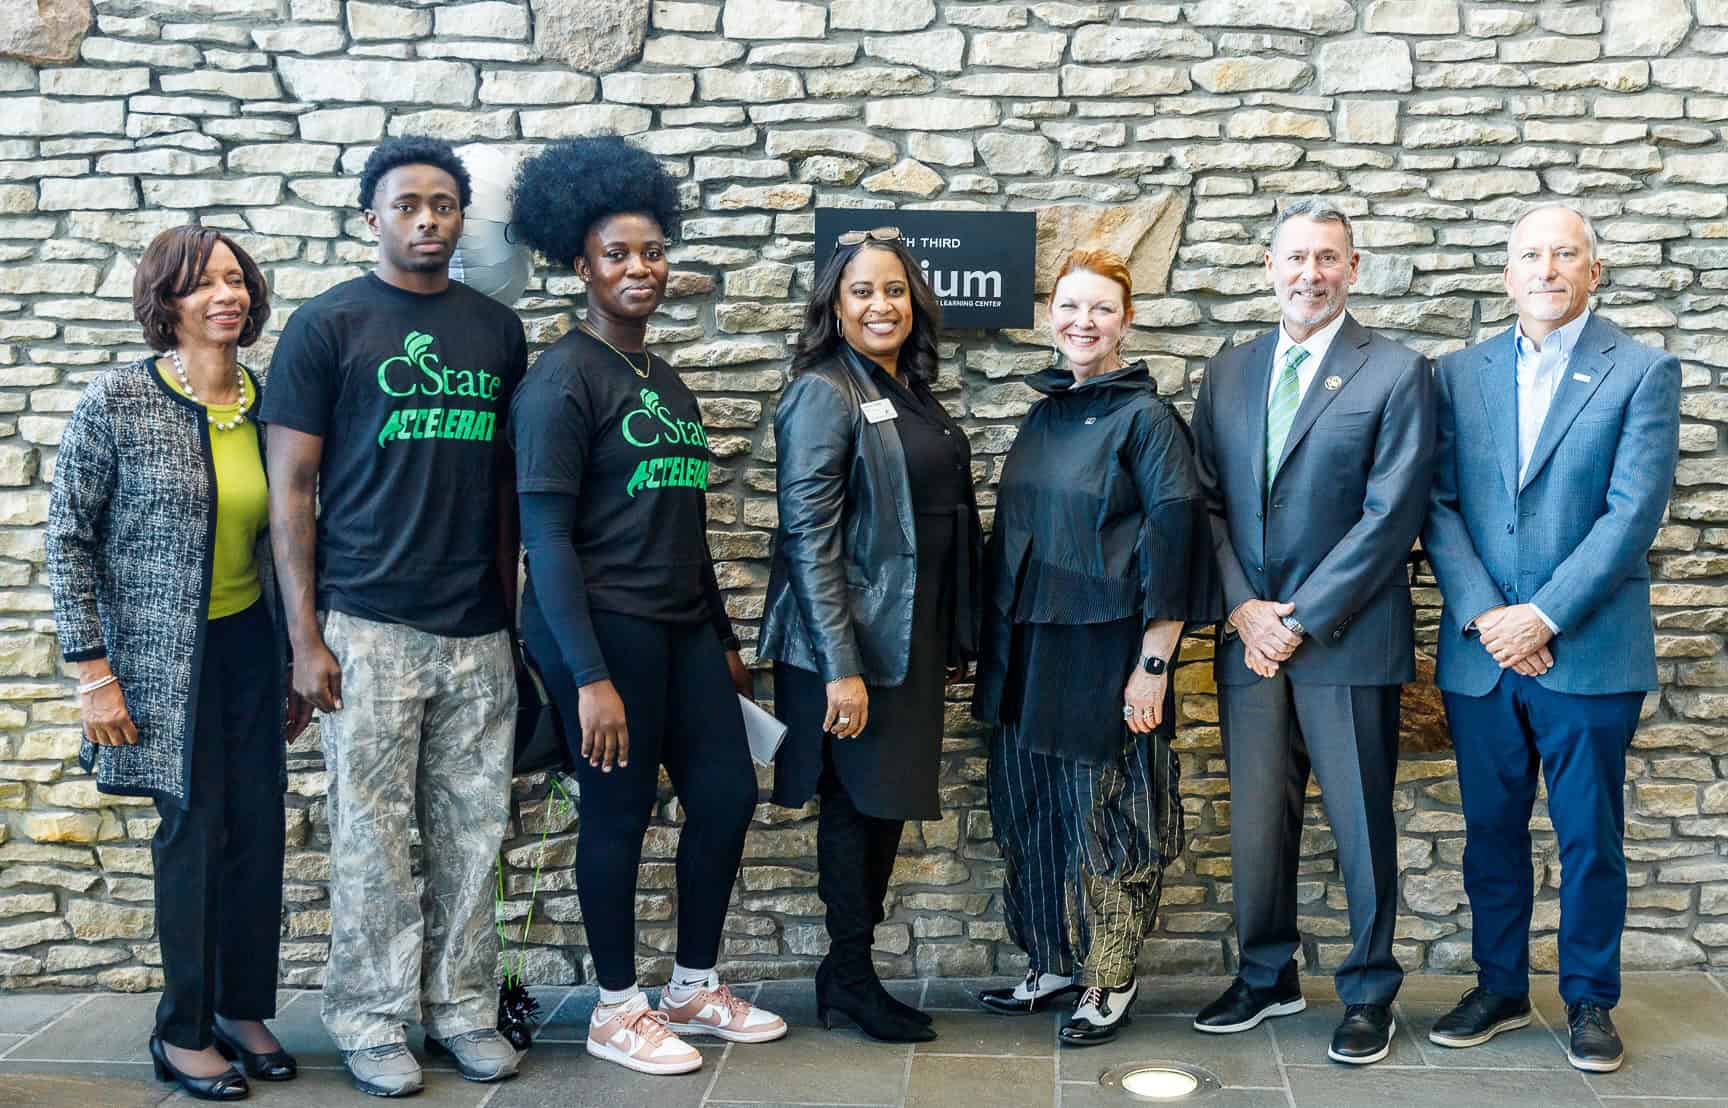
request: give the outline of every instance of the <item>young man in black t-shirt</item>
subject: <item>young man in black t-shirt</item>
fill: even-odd
[[[277,347],[260,417],[267,426],[272,539],[294,655],[293,686],[321,710],[331,836],[332,934],[322,1019],[359,1087],[376,1096],[407,1096],[422,1087],[420,1066],[404,1043],[406,1022],[423,1021],[429,1050],[453,1055],[464,1078],[487,1081],[514,1075],[518,1054],[497,1031],[491,872],[507,819],[516,692],[508,629],[516,575],[513,470],[506,429],[510,398],[527,365],[523,328],[510,309],[449,278],[449,264],[470,195],[468,175],[449,143],[407,136],[376,148],[361,174],[360,205],[380,244],[375,272],[332,288],[294,312]],[[427,911],[423,915],[410,866],[408,831],[416,817],[423,845]]]

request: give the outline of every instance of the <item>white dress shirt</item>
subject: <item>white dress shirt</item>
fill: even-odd
[[[1572,351],[1591,313],[1587,310],[1573,320],[1548,335],[1539,346],[1524,334],[1520,323],[1515,329],[1517,403],[1518,407],[1518,482],[1522,485],[1537,441],[1558,387],[1565,378]]]
[[[1267,401],[1269,407],[1287,354],[1291,348],[1299,345],[1305,348],[1309,355],[1297,368],[1299,396],[1304,398],[1345,319],[1345,312],[1341,311],[1334,319],[1300,344],[1289,335],[1284,323],[1280,322],[1277,341],[1268,388]]]
[[[1532,455],[1553,400],[1566,375],[1572,351],[1591,314],[1587,308],[1580,316],[1547,335],[1540,348],[1523,331],[1521,323],[1515,325],[1516,379],[1518,414],[1518,483],[1522,486]],[[1535,605],[1530,605],[1553,632],[1558,633],[1558,627],[1548,615]]]

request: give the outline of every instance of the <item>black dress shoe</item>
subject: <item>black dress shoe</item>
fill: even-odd
[[[1528,996],[1506,997],[1477,986],[1467,991],[1456,1006],[1436,1023],[1429,1033],[1431,1042],[1450,1048],[1467,1048],[1483,1044],[1502,1032],[1528,1026],[1532,1020],[1531,1007]]]
[[[1195,1030],[1211,1033],[1233,1033],[1251,1030],[1267,1018],[1291,1015],[1304,1011],[1306,1004],[1301,992],[1296,967],[1293,960],[1281,971],[1277,982],[1269,988],[1254,988],[1239,976],[1220,998],[1200,1011],[1193,1022]]]
[[[879,983],[852,978],[844,979],[824,964],[818,967],[816,978],[817,1017],[824,1027],[831,1030],[838,1024],[853,1022],[869,1037],[886,1042],[922,1042],[936,1039],[936,1033],[928,1024],[902,1015],[887,1002],[891,999]]]
[[[1396,1029],[1396,1022],[1389,1005],[1367,1004],[1354,1004],[1347,1007],[1345,1016],[1335,1031],[1328,1052],[1328,1057],[1334,1061],[1347,1064],[1364,1065],[1380,1061],[1389,1054],[1392,1037]]]
[[[1588,1001],[1568,1006],[1568,1022],[1570,1035],[1568,1060],[1577,1069],[1592,1072],[1613,1072],[1621,1067],[1624,1057],[1623,1044],[1612,1022],[1608,1008]]]
[[[1037,989],[1038,982],[1043,975],[1033,969],[1022,984],[1014,987],[983,990],[978,995],[979,1002],[984,1008],[1000,1014],[1021,1015],[1041,1012],[1053,1007],[1066,998],[1081,991],[1081,987],[1074,982],[1040,993]]]
[[[169,1061],[161,1039],[153,1035],[149,1041],[149,1051],[152,1057],[155,1074],[159,1081],[175,1083],[193,1099],[211,1101],[227,1101],[243,1099],[249,1095],[250,1087],[245,1076],[231,1066],[225,1072],[209,1077],[196,1077],[183,1073]]]
[[[1121,1028],[1132,1021],[1130,1009],[1137,994],[1137,982],[1132,980],[1122,988],[1089,987],[1084,990],[1073,1017],[1059,1029],[1059,1039],[1064,1045],[1082,1047],[1102,1044],[1114,1039]]]
[[[238,1061],[247,1076],[264,1081],[285,1081],[293,1079],[297,1074],[297,1063],[293,1055],[282,1049],[265,1053],[255,1053],[248,1050],[237,1040],[227,1034],[218,1026],[212,1026],[212,1033],[215,1047],[223,1056],[231,1061]]]

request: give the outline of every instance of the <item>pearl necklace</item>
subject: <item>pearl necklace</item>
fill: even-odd
[[[244,372],[239,363],[235,363],[236,383],[240,398],[233,419],[219,422],[209,406],[197,396],[191,385],[185,364],[179,351],[176,347],[168,352],[185,394],[196,403],[205,407],[207,420],[215,430],[222,431],[232,430],[245,421],[248,405],[248,400]]]

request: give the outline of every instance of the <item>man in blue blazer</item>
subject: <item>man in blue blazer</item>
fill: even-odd
[[[1407,560],[1425,514],[1433,468],[1434,412],[1431,365],[1420,353],[1363,329],[1345,309],[1358,264],[1347,215],[1323,200],[1288,203],[1273,229],[1265,266],[1281,311],[1278,325],[1255,340],[1220,353],[1207,366],[1192,422],[1229,617],[1219,638],[1214,667],[1231,789],[1232,886],[1240,963],[1238,979],[1194,1020],[1197,1031],[1236,1033],[1305,1007],[1293,956],[1299,944],[1296,900],[1304,795],[1310,769],[1320,782],[1348,899],[1351,949],[1336,971],[1337,992],[1347,1008],[1327,1052],[1334,1061],[1364,1065],[1386,1057],[1395,1028],[1391,1005],[1403,978],[1392,949],[1397,907],[1396,831],[1391,804],[1398,752],[1400,685],[1414,677],[1414,648]]]
[[[1515,326],[1439,362],[1439,458],[1424,541],[1444,598],[1437,671],[1455,747],[1468,835],[1462,872],[1473,915],[1473,951],[1480,983],[1430,1033],[1436,1044],[1466,1048],[1528,1023],[1528,932],[1533,906],[1530,818],[1541,768],[1561,859],[1560,992],[1568,1011],[1572,1065],[1604,1073],[1620,1067],[1624,1052],[1609,1015],[1620,994],[1619,950],[1627,900],[1622,834],[1625,760],[1646,692],[1658,687],[1646,556],[1664,512],[1676,469],[1680,372],[1676,358],[1635,341],[1588,308],[1601,274],[1594,232],[1582,214],[1547,204],[1525,214],[1512,229],[1504,278],[1519,315]]]

